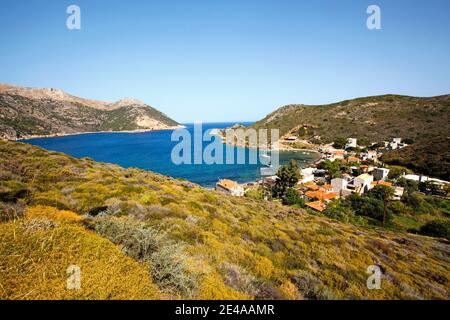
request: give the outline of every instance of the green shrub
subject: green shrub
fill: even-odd
[[[287,189],[282,199],[282,203],[285,205],[298,205],[302,206],[304,205],[304,201],[303,200],[295,189],[291,188]]]
[[[420,234],[435,237],[439,237],[444,238],[450,241],[450,221],[446,220],[434,220],[427,223],[420,228],[419,231]]]

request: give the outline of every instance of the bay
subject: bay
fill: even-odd
[[[185,164],[177,165],[172,162],[171,157],[172,149],[179,141],[171,141],[172,130],[164,130],[162,131],[138,132],[130,133],[122,132],[92,133],[57,137],[28,139],[23,141],[49,150],[62,152],[75,157],[88,157],[101,162],[113,163],[127,168],[132,167],[153,171],[176,178],[185,179],[199,184],[205,187],[213,187],[219,178],[225,178],[235,180],[241,183],[253,181],[260,177],[261,164]],[[318,154],[300,151],[281,151],[280,156],[280,163],[284,164],[291,159],[296,159],[301,167],[305,167],[317,160]],[[231,127],[234,123],[223,122],[219,123],[203,123],[203,131]],[[226,155],[226,148],[233,148],[235,153],[240,147],[222,145]],[[193,135],[193,124],[185,124],[186,128]],[[250,152],[257,152],[252,149],[245,148],[247,160]],[[203,149],[209,142],[203,142]],[[192,160],[194,150],[191,150]],[[252,123],[241,123],[247,125]]]

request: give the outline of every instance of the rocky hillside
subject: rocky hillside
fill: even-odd
[[[36,136],[59,135],[87,132],[108,131],[125,131],[171,129],[179,124],[159,111],[136,99],[124,99],[114,103],[85,99],[73,96],[57,89],[25,88],[2,84],[0,88],[0,138],[14,140]]]
[[[128,297],[138,299],[154,298],[241,299],[450,299],[450,246],[446,240],[352,225],[309,214],[301,209],[286,207],[276,203],[234,197],[147,171],[95,162],[87,158],[77,159],[59,153],[47,151],[24,143],[0,141],[0,276],[1,282],[0,299],[48,299],[67,298],[90,299]],[[66,270],[69,265],[77,265],[81,272],[81,291],[68,292],[65,288],[67,278]],[[367,289],[367,267],[377,264],[382,272],[380,291]]]

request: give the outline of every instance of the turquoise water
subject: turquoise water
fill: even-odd
[[[47,138],[37,138],[23,141],[49,150],[62,152],[75,157],[89,157],[97,161],[117,164],[124,167],[135,167],[152,171],[178,178],[183,178],[197,183],[206,187],[213,187],[219,178],[226,178],[238,181],[242,183],[259,179],[260,164],[215,164],[211,165],[203,164],[187,164],[175,165],[171,160],[172,148],[179,142],[171,140],[171,130],[160,131],[133,133],[99,133]],[[296,159],[303,168],[317,159],[317,155],[313,153],[295,152],[280,152],[280,164],[285,163],[291,159]],[[210,123],[202,125],[204,130],[229,127],[235,123]],[[223,145],[225,155],[226,148],[233,148],[235,153],[239,147]],[[186,124],[186,128],[193,134],[193,124]],[[248,160],[248,152],[257,152],[254,150],[244,149]],[[211,142],[203,142],[204,147]]]

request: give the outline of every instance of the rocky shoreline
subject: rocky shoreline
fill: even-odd
[[[178,125],[176,126],[170,126],[158,128],[140,129],[133,130],[113,131],[90,131],[82,132],[60,133],[56,133],[44,135],[26,135],[19,137],[2,137],[1,140],[13,141],[30,140],[30,139],[58,137],[69,136],[99,133],[133,133],[150,132],[154,131],[173,130],[186,127],[183,125]]]

